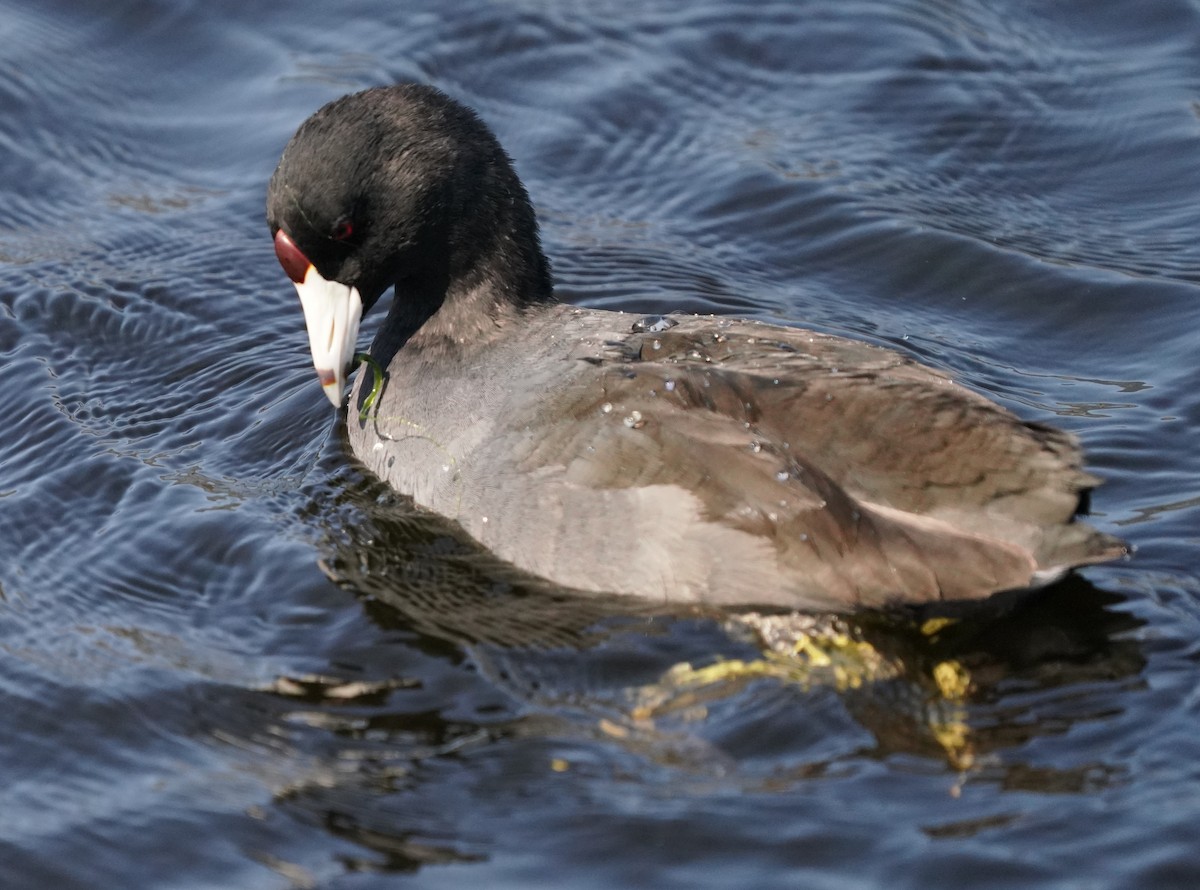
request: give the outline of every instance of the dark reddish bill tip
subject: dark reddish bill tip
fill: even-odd
[[[277,257],[282,267],[291,280],[296,283],[302,283],[305,279],[311,263],[281,228],[275,235],[274,244]]]

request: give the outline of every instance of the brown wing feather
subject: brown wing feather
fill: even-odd
[[[1082,525],[1065,537],[1056,527],[1072,518],[1081,490],[1095,480],[1079,469],[1079,451],[1069,437],[1022,421],[941,375],[886,350],[808,332],[763,329],[753,324],[695,320],[657,334],[641,334],[610,343],[606,354],[538,409],[539,416],[562,419],[517,462],[526,471],[560,465],[554,482],[585,490],[685,491],[695,498],[701,522],[743,534],[722,540],[722,547],[767,547],[775,583],[757,594],[760,601],[815,600],[839,604],[972,597],[1033,583],[1037,572],[1113,556],[1116,542]],[[658,558],[711,566],[738,561],[744,554],[703,552],[678,539]],[[739,600],[755,594],[734,581],[737,590],[709,590],[702,598]],[[648,576],[667,570],[647,565]]]

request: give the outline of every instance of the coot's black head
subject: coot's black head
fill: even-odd
[[[289,142],[268,187],[267,216],[279,260],[300,294],[316,366],[330,399],[339,406],[346,365],[353,354],[359,319],[391,285],[396,285],[394,316],[415,331],[445,304],[458,302],[460,311],[486,312],[500,303],[520,304],[551,299],[549,269],[540,248],[536,221],[526,193],[498,141],[473,112],[430,87],[406,84],[372,89],[335,100],[308,118]]]

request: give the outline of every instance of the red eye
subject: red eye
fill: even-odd
[[[330,236],[333,240],[340,241],[344,241],[348,239],[353,235],[354,229],[354,225],[350,219],[345,218],[338,221],[335,225]]]

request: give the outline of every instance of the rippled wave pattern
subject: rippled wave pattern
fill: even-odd
[[[0,0],[0,417],[0,887],[461,887],[1072,886],[1189,887],[1197,882],[1200,613],[1200,371],[1200,7],[1186,0],[1064,2],[650,0],[254,4],[176,0]],[[272,254],[262,209],[266,182],[286,138],[321,103],[352,89],[404,79],[429,81],[477,108],[512,154],[537,206],[563,298],[613,309],[734,313],[819,328],[893,345],[1034,418],[1077,432],[1105,485],[1095,493],[1096,523],[1137,545],[1131,562],[1091,570],[1035,598],[934,615],[726,617],[578,599],[516,574],[355,466],[312,372],[298,305]]]

